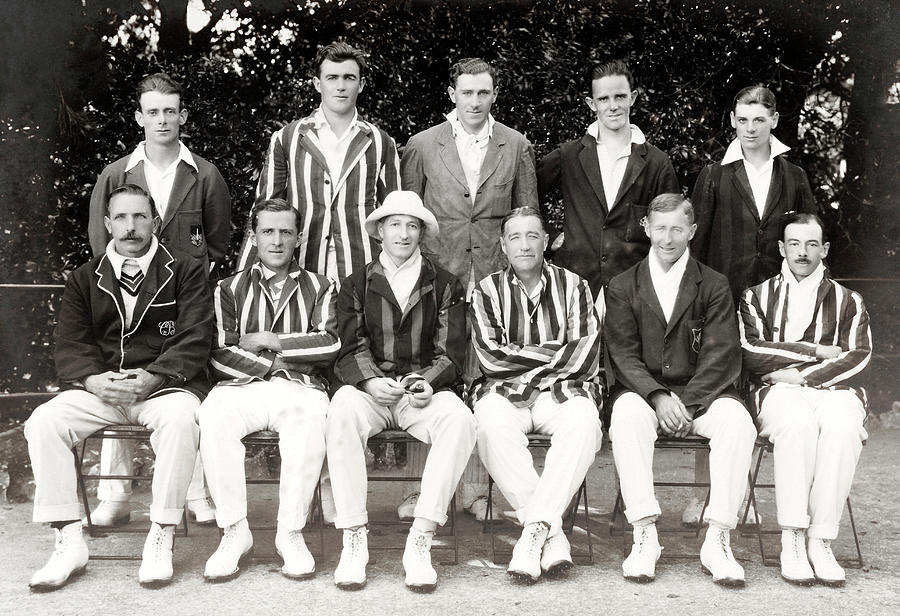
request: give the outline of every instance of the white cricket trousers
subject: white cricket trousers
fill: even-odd
[[[487,394],[475,403],[474,410],[477,426],[479,454],[488,472],[516,512],[518,520],[523,524],[542,522],[549,523],[551,536],[558,533],[562,525],[562,515],[582,482],[602,443],[602,430],[597,406],[591,399],[582,396],[574,397],[562,403],[555,402],[549,392],[542,392],[530,407],[517,407],[499,394]],[[533,432],[551,436],[551,446],[546,455],[543,473],[538,477],[528,445],[527,434]]]
[[[197,453],[199,429],[195,416],[201,402],[193,394],[181,391],[167,393],[129,406],[113,407],[103,402],[95,395],[83,390],[68,390],[35,409],[24,428],[35,478],[34,522],[47,522],[77,520],[82,516],[77,493],[77,482],[71,448],[94,432],[111,424],[142,425],[152,430],[150,441],[156,457],[152,482],[152,502],[149,519],[160,524],[177,524],[181,520],[186,495]]]
[[[102,440],[100,455],[100,474],[117,474],[121,475],[132,474],[135,451],[134,441],[117,439]],[[103,501],[120,502],[130,502],[132,487],[132,480],[106,479],[98,481],[97,494],[98,498]],[[187,501],[206,498],[210,495],[204,479],[204,474],[200,456],[197,456],[187,494]]]
[[[335,526],[340,529],[366,525],[368,521],[366,505],[367,479],[364,451],[369,438],[387,429],[403,429],[420,441],[431,445],[422,474],[421,491],[414,512],[414,517],[427,519],[442,525],[446,522],[448,506],[475,444],[475,423],[471,412],[455,393],[444,391],[435,393],[429,404],[421,408],[412,407],[406,394],[390,408],[377,403],[372,396],[352,386],[344,386],[335,393],[328,408],[326,428],[327,459],[336,509]]]
[[[214,388],[200,407],[199,420],[201,433],[200,451],[210,492],[216,505],[216,520],[219,527],[225,528],[247,517],[247,495],[245,469],[245,447],[241,439],[251,433],[263,430],[278,432],[281,463],[279,493],[278,526],[288,531],[299,530],[305,526],[325,455],[325,422],[328,400],[326,392],[280,377],[267,381],[256,381],[241,385],[219,385]]]
[[[744,496],[757,431],[748,412],[742,403],[733,398],[721,397],[713,401],[707,411],[692,421],[690,433],[709,439],[710,498],[703,517],[706,523],[712,522],[724,528],[733,529],[737,526],[739,510]],[[644,399],[634,392],[626,392],[616,399],[613,406],[610,427],[610,438],[627,520],[631,523],[650,517],[657,517],[662,513],[653,487],[653,459],[659,424],[655,410]]]
[[[863,443],[869,436],[863,426],[866,411],[855,393],[844,390],[820,390],[810,387],[777,383],[765,396],[759,415],[760,434],[774,444],[774,464],[777,516],[779,525],[786,528],[808,528],[807,536],[829,540],[837,538],[844,504],[849,494]]]

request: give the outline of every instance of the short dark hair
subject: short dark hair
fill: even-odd
[[[455,89],[459,75],[468,74],[474,75],[484,73],[488,73],[491,78],[494,89],[498,88],[499,72],[493,65],[482,59],[477,57],[473,58],[465,58],[460,60],[451,66],[449,74],[449,85]]]
[[[505,233],[505,229],[509,221],[515,218],[528,217],[536,217],[540,222],[542,231],[546,232],[546,224],[540,210],[532,206],[521,206],[512,210],[501,220],[500,231],[501,236]]]
[[[823,243],[827,241],[827,234],[825,225],[823,221],[817,214],[805,213],[794,211],[789,211],[782,215],[780,223],[781,230],[780,239],[784,240],[787,226],[793,224],[816,224],[821,228],[822,239]]]
[[[592,93],[593,82],[604,77],[619,75],[623,76],[627,79],[630,89],[634,90],[634,82],[632,74],[628,65],[624,60],[618,59],[594,66],[591,71],[591,77],[588,86],[589,93]]]
[[[349,60],[355,61],[359,68],[359,74],[360,80],[365,79],[367,65],[365,52],[344,42],[334,42],[319,49],[314,59],[315,76],[319,77],[321,73],[321,69],[322,65],[326,60],[337,63],[343,62]]]
[[[775,113],[777,109],[776,97],[770,89],[761,85],[755,85],[746,87],[739,91],[734,99],[732,107],[732,112],[738,104],[759,104],[767,108],[771,115]]]
[[[164,94],[175,94],[179,96],[179,109],[183,108],[183,90],[181,84],[171,78],[168,74],[159,72],[149,75],[142,79],[138,84],[136,88],[136,102],[140,110],[140,100],[143,93],[155,91]]]
[[[295,224],[298,235],[301,231],[301,217],[300,212],[289,204],[286,200],[278,198],[271,198],[256,204],[251,208],[250,219],[251,231],[256,232],[259,214],[264,211],[273,212],[279,212],[290,211],[294,213]]]
[[[691,224],[695,222],[695,213],[692,203],[689,198],[681,194],[675,193],[662,193],[651,200],[648,206],[648,218],[654,212],[664,213],[677,210],[683,206]]]
[[[152,197],[147,190],[136,184],[127,183],[119,186],[110,192],[106,205],[106,215],[109,216],[109,208],[113,198],[118,195],[125,194],[142,196],[147,199],[151,209],[152,218],[158,218],[159,214],[155,203]]]

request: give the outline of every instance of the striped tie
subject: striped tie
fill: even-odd
[[[135,298],[144,279],[144,275],[138,264],[134,259],[126,259],[122,267],[120,281],[120,288]]]

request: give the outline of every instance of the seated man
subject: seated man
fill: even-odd
[[[562,515],[585,476],[601,445],[602,433],[598,409],[601,397],[599,378],[600,335],[598,318],[588,283],[573,273],[543,261],[548,238],[539,210],[527,206],[513,209],[500,223],[501,247],[510,265],[482,279],[474,290],[471,307],[473,342],[482,373],[472,387],[480,458],[525,527],[514,548],[507,572],[524,581],[533,582],[544,574],[572,566],[569,543],[561,529]],[[537,476],[528,447],[528,432],[546,433],[552,437],[542,476]]]
[[[35,477],[34,522],[50,522],[56,533],[56,550],[46,565],[32,576],[31,589],[44,590],[59,588],[87,565],[88,550],[83,538],[71,449],[73,445],[99,429],[116,424],[140,424],[152,429],[151,444],[156,455],[152,485],[151,528],[145,543],[138,578],[141,585],[158,585],[171,581],[174,526],[179,524],[197,453],[199,430],[195,417],[201,398],[208,390],[204,369],[208,359],[214,330],[207,277],[201,262],[176,251],[169,251],[153,236],[160,222],[151,196],[141,187],[126,183],[110,193],[104,225],[112,236],[105,253],[74,271],[68,279],[57,321],[55,359],[62,393],[36,409],[24,426]]]
[[[818,580],[825,585],[842,586],[846,575],[835,559],[829,545],[837,536],[844,503],[848,496],[866,432],[862,425],[866,415],[866,397],[864,389],[850,386],[871,359],[872,342],[868,315],[861,296],[831,279],[822,261],[829,254],[822,221],[814,214],[794,213],[785,216],[779,250],[784,259],[781,274],[745,291],[740,300],[741,332],[744,362],[755,387],[754,395],[761,435],[774,443],[775,486],[778,524],[782,527],[781,575],[788,582],[805,585]]]
[[[343,531],[343,550],[334,577],[337,587],[348,589],[364,586],[368,559],[366,495],[367,483],[364,451],[368,438],[386,429],[401,429],[430,446],[422,477],[421,488],[402,561],[406,574],[405,584],[413,590],[430,591],[436,586],[436,573],[431,564],[430,549],[435,526],[447,522],[446,511],[475,443],[475,425],[470,411],[451,389],[458,384],[464,359],[465,321],[463,290],[457,278],[434,264],[419,251],[422,235],[439,233],[435,216],[425,208],[417,194],[410,191],[394,191],[366,220],[365,231],[382,242],[381,256],[343,281],[337,307],[341,347],[334,371],[344,385],[333,395],[326,423],[327,456],[336,508],[335,526]]]
[[[325,455],[325,420],[328,404],[327,385],[323,375],[339,350],[333,281],[303,269],[292,259],[300,234],[300,212],[281,199],[269,199],[256,204],[251,213],[251,241],[256,250],[253,265],[218,283],[214,297],[217,331],[210,362],[213,376],[220,380],[199,410],[201,433],[200,450],[210,490],[215,501],[217,524],[224,529],[220,545],[207,562],[204,575],[207,580],[225,580],[239,574],[239,560],[251,550],[253,539],[247,523],[247,496],[242,437],[262,429],[280,433],[281,472],[276,549],[283,559],[282,574],[293,579],[312,576],[316,566],[302,535]]]
[[[710,439],[710,498],[703,518],[709,525],[700,555],[702,566],[717,584],[736,586],[744,584],[744,572],[730,550],[730,531],[736,527],[757,431],[734,387],[742,369],[736,316],[727,278],[692,259],[687,246],[696,229],[691,202],[677,194],[662,194],[651,200],[645,230],[651,241],[651,253],[641,262],[612,279],[608,290],[605,334],[615,382],[610,398],[612,405],[610,436],[627,519],[634,527],[634,547],[622,566],[625,579],[645,582],[655,579],[655,565],[661,553],[655,523],[661,511],[653,490],[653,446],[659,432],[674,437],[697,435]]]

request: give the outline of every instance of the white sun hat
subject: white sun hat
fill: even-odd
[[[418,194],[412,191],[397,190],[389,193],[381,206],[375,209],[367,218],[365,222],[365,231],[375,239],[379,239],[378,232],[378,221],[392,215],[407,215],[420,219],[424,225],[429,236],[434,237],[439,233],[439,227],[436,218],[429,210],[425,208],[421,199]]]

